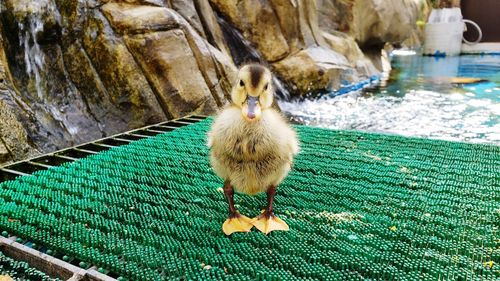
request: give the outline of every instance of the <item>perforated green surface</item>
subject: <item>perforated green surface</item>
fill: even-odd
[[[28,238],[59,253],[78,258],[132,280],[191,279],[232,279],[289,280],[295,279],[348,280],[500,280],[500,212],[500,147],[409,138],[353,132],[334,131],[298,126],[302,147],[291,174],[279,187],[275,203],[275,213],[289,224],[290,232],[273,232],[268,237],[255,230],[226,237],[220,228],[227,215],[227,205],[219,188],[223,183],[210,169],[205,135],[211,119],[151,138],[143,140],[86,158],[77,162],[0,185],[0,229]],[[264,194],[256,197],[236,195],[236,202],[240,211],[249,216],[256,216],[265,202]]]
[[[17,261],[5,255],[0,250],[0,281],[2,276],[8,276],[14,280],[31,281],[58,281],[61,279],[52,278],[46,274],[32,267],[31,268],[27,262]]]

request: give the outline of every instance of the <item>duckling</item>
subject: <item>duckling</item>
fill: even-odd
[[[265,234],[275,230],[287,231],[289,227],[285,222],[274,215],[273,208],[273,203],[277,187],[290,171],[293,159],[299,150],[299,143],[295,132],[288,124],[284,117],[272,107],[274,92],[271,85],[272,77],[270,70],[260,64],[250,64],[242,67],[238,73],[238,80],[233,87],[231,93],[231,104],[224,108],[215,118],[208,134],[208,146],[210,150],[210,162],[215,173],[225,181],[223,189],[229,206],[229,216],[222,226],[223,232],[227,235],[237,232],[248,232],[254,226]],[[239,213],[234,206],[234,191],[245,194],[254,195],[263,192],[267,192],[267,207],[255,218],[251,219]]]

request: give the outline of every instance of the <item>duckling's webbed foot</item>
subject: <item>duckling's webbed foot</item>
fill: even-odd
[[[269,213],[263,210],[262,214],[255,218],[251,221],[252,225],[262,232],[266,235],[272,231],[279,230],[284,231],[288,231],[289,229],[288,225],[282,220],[274,215],[273,213]]]
[[[276,191],[276,186],[271,186],[267,191],[267,205],[266,209],[262,211],[262,213],[251,221],[252,225],[256,227],[259,230],[267,235],[270,232],[276,230],[288,231],[289,229],[288,225],[282,220],[275,216],[273,212],[273,204],[274,198]]]
[[[228,219],[224,222],[222,227],[223,231],[226,235],[230,235],[235,232],[249,232],[253,226],[251,223],[251,219],[245,216],[240,214],[236,209],[234,205],[234,191],[229,181],[224,182],[224,192],[228,202],[229,206],[229,215]]]
[[[230,215],[228,219],[224,222],[222,227],[223,231],[226,235],[230,235],[235,232],[249,232],[253,226],[251,223],[251,219],[243,215],[239,214],[239,212]]]

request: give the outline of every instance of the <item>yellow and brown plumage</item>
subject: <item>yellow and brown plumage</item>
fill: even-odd
[[[275,230],[288,230],[287,224],[274,216],[272,206],[277,185],[283,180],[290,170],[294,155],[298,153],[299,146],[295,131],[288,124],[281,114],[272,108],[273,98],[273,91],[271,83],[272,75],[268,69],[260,65],[252,64],[241,68],[238,74],[239,79],[232,89],[231,96],[232,103],[221,111],[215,119],[208,135],[208,145],[211,149],[210,156],[211,163],[215,173],[225,181],[224,190],[230,209],[230,215],[222,227],[227,235],[237,231],[249,231],[253,225],[265,233]],[[268,203],[266,208],[260,216],[252,220],[238,213],[234,207],[233,194],[233,189],[238,192],[253,195],[267,191]]]

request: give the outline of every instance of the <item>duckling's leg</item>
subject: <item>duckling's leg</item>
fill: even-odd
[[[224,186],[224,192],[228,202],[229,206],[229,217],[224,223],[222,227],[223,231],[226,235],[230,235],[234,232],[249,232],[253,226],[251,223],[251,219],[245,216],[240,214],[236,209],[234,205],[234,191],[229,181],[225,181]]]
[[[275,216],[273,212],[273,202],[276,191],[276,186],[270,186],[267,191],[267,206],[258,217],[254,218],[251,223],[259,230],[267,235],[270,231],[279,230],[288,231],[289,229],[288,225],[282,220]]]

